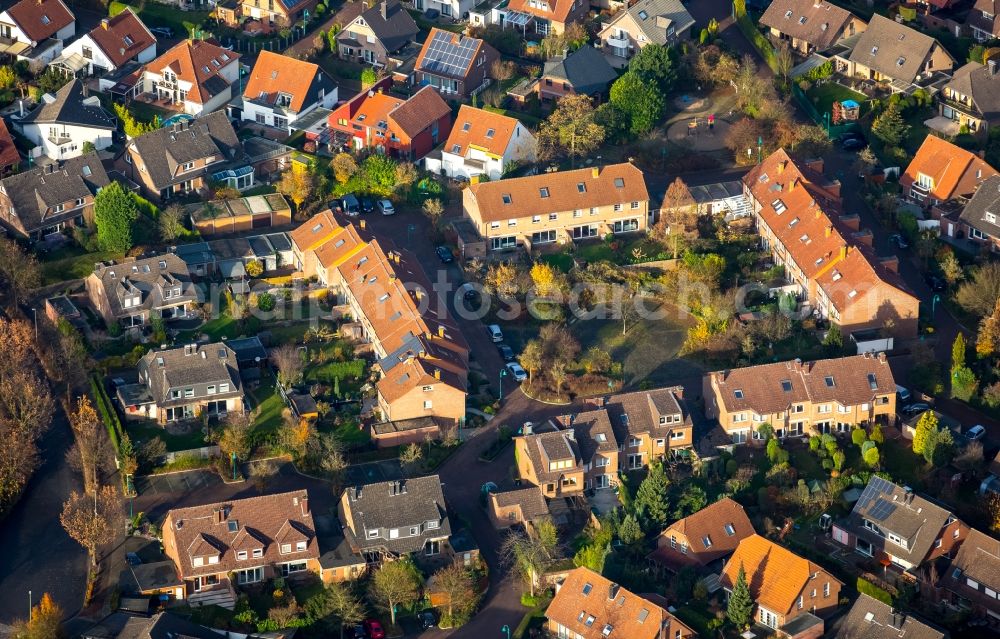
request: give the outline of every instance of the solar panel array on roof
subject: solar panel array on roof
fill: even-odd
[[[878,521],[882,521],[892,514],[896,508],[895,504],[884,499],[879,498],[869,512],[869,516]]]
[[[479,46],[480,40],[462,36],[458,42],[454,41],[455,34],[443,31],[437,31],[434,36],[422,62],[422,70],[438,73],[455,77],[464,77]]]
[[[858,501],[857,507],[860,511],[865,512],[872,518],[881,521],[893,513],[896,507],[895,503],[884,498],[894,493],[895,485],[879,476],[872,476],[869,482]]]

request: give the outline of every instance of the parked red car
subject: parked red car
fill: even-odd
[[[386,635],[379,621],[374,619],[368,619],[364,621],[363,625],[367,635],[368,639],[385,639]]]

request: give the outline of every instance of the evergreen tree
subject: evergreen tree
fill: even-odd
[[[932,433],[938,431],[938,419],[934,411],[928,410],[923,413],[917,423],[912,443],[912,449],[915,454],[923,455],[928,439]]]
[[[888,146],[893,147],[899,146],[909,131],[910,127],[902,117],[898,104],[892,103],[872,122],[871,132]]]
[[[651,464],[647,475],[640,485],[636,495],[635,506],[637,512],[650,527],[661,528],[667,523],[669,515],[669,499],[667,493],[669,486],[669,480],[661,463]]]
[[[927,462],[935,467],[942,467],[948,464],[951,460],[954,454],[954,440],[950,431],[946,428],[942,428],[929,434],[924,446],[923,455]]]
[[[618,530],[618,536],[621,542],[628,545],[638,542],[644,537],[643,532],[636,518],[630,513],[625,516]]]
[[[138,209],[133,195],[125,190],[119,181],[111,181],[107,186],[103,187],[97,195],[94,202],[94,218],[97,231],[98,244],[102,250],[123,254],[133,247],[133,225],[138,216]]]
[[[741,562],[737,578],[730,596],[727,608],[727,615],[729,619],[738,629],[742,630],[749,627],[752,616],[754,603],[750,593],[743,564]]]
[[[953,371],[965,365],[966,357],[966,343],[963,333],[959,332],[953,343],[952,350],[952,369]]]

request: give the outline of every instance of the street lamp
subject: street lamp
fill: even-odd
[[[33,315],[34,330],[35,340],[37,343],[38,339],[37,314],[37,309],[33,307],[32,309]]]
[[[503,389],[502,382],[504,377],[507,376],[507,371],[505,367],[500,370],[499,379],[499,384],[500,388],[499,393],[499,401],[502,401],[503,395]]]
[[[33,609],[32,604],[32,591],[30,590],[28,591],[29,599],[29,623],[31,622],[32,618],[32,613]]]
[[[505,624],[501,629],[501,632],[505,633],[506,637],[506,639],[510,639],[510,626]]]
[[[940,294],[934,294],[932,298],[932,314],[931,319],[933,320],[936,314],[936,305],[940,300]]]

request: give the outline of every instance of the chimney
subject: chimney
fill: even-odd
[[[435,379],[440,380],[441,378],[441,371],[439,368],[435,368],[434,371],[434,375]]]
[[[613,582],[609,584],[608,593],[608,599],[612,600],[616,599],[620,588],[619,584]]]
[[[533,422],[525,422],[522,427],[521,431],[522,435],[533,435]]]
[[[989,73],[992,76],[996,74],[997,70],[997,61],[994,59],[989,59],[987,62]]]
[[[794,178],[789,185],[789,191],[793,191],[798,186],[798,182],[799,182],[798,178]]]
[[[380,5],[380,10],[383,20],[387,20],[387,1],[383,0]]]
[[[825,237],[830,237],[832,234],[833,226],[828,224],[825,228],[825,232],[824,233]]]
[[[844,245],[840,247],[840,258],[841,260],[846,259],[847,253],[847,247],[848,246]]]
[[[201,353],[202,359],[207,359],[207,355],[206,351],[202,350]]]
[[[303,496],[305,497],[300,498],[299,502],[301,507],[301,512],[303,517],[310,515],[308,500],[308,496]]]
[[[596,179],[600,176],[600,167],[596,166],[595,166],[591,169],[592,173],[592,177]]]
[[[438,328],[438,337],[444,338],[445,336],[445,328],[443,325],[439,325]]]
[[[101,21],[101,25],[102,29],[106,30],[109,29],[109,23],[111,21],[107,18],[103,18]]]
[[[224,522],[226,518],[225,513],[225,508],[218,508],[213,511],[213,520],[215,524],[220,524]]]
[[[891,272],[898,274],[899,270],[899,260],[897,256],[894,255],[880,258],[881,265]]]
[[[777,175],[781,175],[783,172],[785,168],[786,161],[783,161],[777,164],[777,172],[776,170]]]
[[[365,229],[366,227],[366,221],[363,219],[359,221],[359,224],[361,229]]]
[[[415,288],[413,292],[417,301],[419,301],[423,299],[423,292],[422,288],[418,287],[416,288]]]

